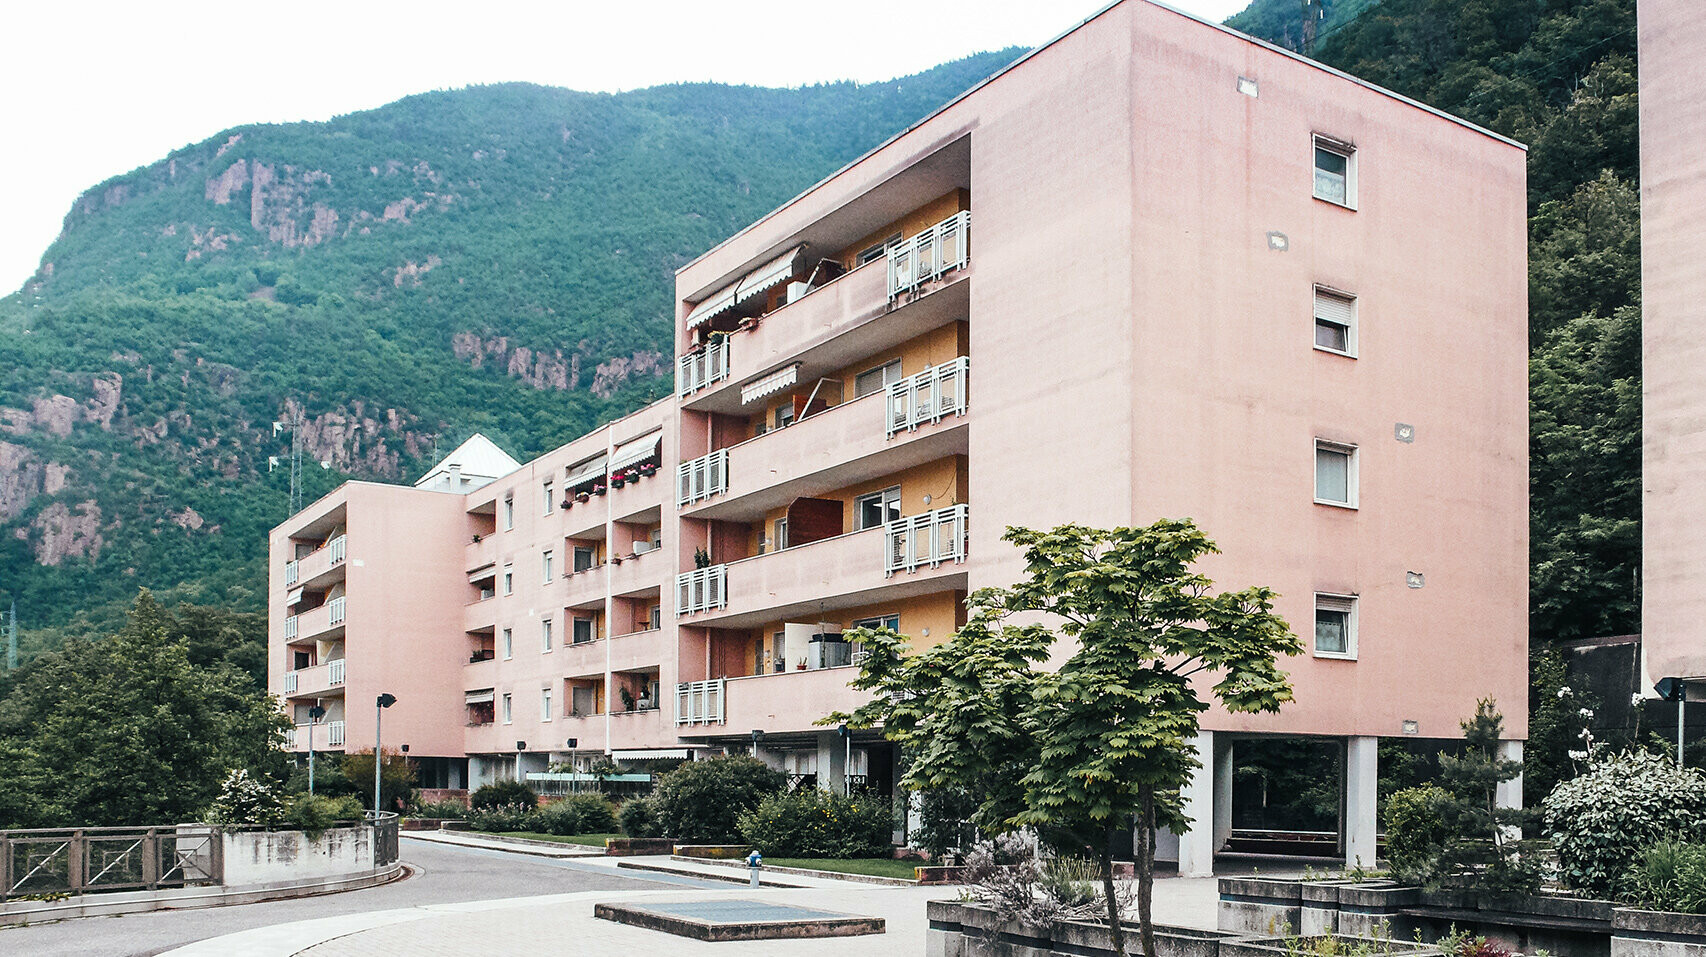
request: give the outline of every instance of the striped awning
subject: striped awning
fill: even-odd
[[[691,310],[685,320],[686,328],[691,329],[792,277],[799,258],[803,253],[804,245],[793,249],[753,270],[734,283],[707,297]]]
[[[565,480],[565,490],[570,490],[591,480],[603,478],[606,472],[606,463],[609,456],[601,454],[585,462],[570,469]]]
[[[800,364],[796,362],[741,387],[741,400],[743,404],[774,394],[790,387],[796,383]]]
[[[493,689],[485,689],[476,691],[467,691],[465,694],[465,704],[470,705],[490,703],[494,702],[495,694]]]
[[[661,443],[661,430],[627,443],[617,448],[610,460],[609,470],[613,473],[650,458],[658,453]]]

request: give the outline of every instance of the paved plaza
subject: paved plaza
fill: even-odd
[[[0,953],[48,957],[153,957],[331,957],[384,954],[508,955],[572,945],[572,952],[594,954],[667,952],[676,957],[717,953],[756,957],[823,954],[907,957],[924,954],[927,900],[956,898],[954,887],[897,887],[789,875],[798,888],[753,888],[693,875],[730,874],[727,868],[657,859],[617,859],[602,857],[543,857],[465,837],[449,842],[405,837],[401,853],[413,872],[409,878],[378,888],[291,901],[69,921],[0,931]],[[884,918],[886,934],[821,940],[782,940],[709,943],[593,918],[594,904],[610,901],[668,903],[758,900],[779,905]],[[1157,881],[1154,910],[1159,923],[1213,929],[1217,894],[1215,880],[1170,878]],[[666,865],[686,873],[670,874],[620,868],[621,860]]]

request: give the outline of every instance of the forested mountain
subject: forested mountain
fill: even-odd
[[[77,201],[34,278],[0,303],[0,611],[16,597],[28,653],[65,633],[108,633],[141,585],[162,597],[254,611],[263,606],[265,531],[286,516],[290,436],[273,425],[300,421],[309,502],[345,478],[407,480],[475,429],[526,459],[669,390],[673,269],[1014,59],[1015,50],[979,55],[881,84],[833,83],[788,90],[696,84],[600,95],[518,84],[424,94],[326,122],[237,127],[92,188]]]
[[[1391,0],[1349,8],[1355,0],[1327,0],[1329,15],[1343,11],[1306,54],[1529,144],[1530,247],[1532,636],[1537,645],[1553,640],[1639,631],[1640,475],[1640,373],[1638,139],[1634,0]],[[1229,22],[1296,50],[1300,0],[1258,0]]]

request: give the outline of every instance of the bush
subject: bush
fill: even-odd
[[[1444,809],[1451,796],[1444,789],[1432,784],[1395,791],[1388,799],[1385,814],[1388,855],[1391,869],[1396,879],[1406,882],[1426,882],[1430,880],[1434,863],[1449,835],[1444,816]]]
[[[423,803],[410,812],[410,816],[425,819],[447,819],[454,820],[466,818],[469,810],[467,806],[457,801],[445,801]]]
[[[659,821],[655,804],[650,798],[636,797],[626,801],[620,808],[619,821],[622,833],[631,838],[649,838],[661,836],[661,822]]]
[[[220,791],[205,815],[210,823],[231,827],[272,827],[284,822],[285,808],[278,788],[265,781],[252,776],[245,770],[240,769],[229,772],[222,783]]]
[[[612,832],[616,827],[615,813],[611,804],[599,794],[574,794],[547,805],[538,811],[541,831],[556,835],[571,835]]]
[[[413,800],[413,785],[415,781],[415,769],[399,751],[385,748],[381,757],[381,809],[393,811],[407,807]],[[364,803],[372,800],[374,779],[373,749],[366,749],[345,754],[339,763],[339,771],[349,784],[353,793],[359,796]]]
[[[363,804],[353,796],[332,797],[303,794],[293,799],[284,814],[284,821],[294,828],[305,832],[310,840],[318,840],[322,833],[337,822],[362,820],[365,812]]]
[[[1666,840],[1650,847],[1624,876],[1619,897],[1638,906],[1652,910],[1698,914],[1706,913],[1706,846]]]
[[[470,809],[479,810],[490,809],[508,805],[522,805],[529,809],[537,808],[538,796],[531,787],[520,781],[501,781],[482,786],[473,793],[470,800]]]
[[[820,857],[843,858],[887,856],[894,822],[891,804],[886,799],[844,796],[808,787],[796,793],[778,793],[764,797],[756,809],[740,817],[740,831],[745,840],[763,854],[784,857]]]
[[[964,853],[976,841],[977,831],[971,821],[980,804],[968,791],[958,788],[941,788],[921,792],[919,798],[919,826],[914,832],[912,838],[914,844],[939,861],[949,852]]]
[[[754,810],[766,796],[780,792],[786,785],[788,776],[749,756],[726,756],[688,763],[658,777],[653,798],[663,835],[677,840],[727,844],[740,840],[740,817]]]
[[[534,807],[522,804],[509,804],[470,810],[466,819],[470,827],[475,830],[490,832],[539,831],[541,827],[540,814]]]
[[[1633,751],[1596,762],[1580,776],[1560,784],[1543,802],[1546,827],[1558,855],[1564,881],[1569,887],[1600,897],[1612,894],[1625,871],[1646,849],[1662,841],[1676,839],[1692,843],[1706,842],[1706,776],[1697,770],[1676,768],[1671,762],[1647,751]]]

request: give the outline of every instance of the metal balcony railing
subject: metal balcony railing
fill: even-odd
[[[328,604],[328,624],[334,626],[345,622],[345,609],[346,599],[343,595],[331,600]]]
[[[284,579],[285,586],[291,586],[296,584],[299,580],[299,565],[297,561],[287,561],[285,566]]]
[[[299,684],[299,674],[294,671],[285,673],[283,681],[284,694],[293,694],[298,690]]]
[[[284,624],[284,636],[287,641],[292,640],[298,637],[299,629],[299,625],[298,616],[293,615],[286,618]]]
[[[930,228],[889,248],[887,256],[889,297],[893,299],[951,271],[966,266],[969,261],[969,212],[962,211]]]
[[[678,469],[678,507],[683,507],[726,491],[728,486],[728,449],[722,449],[696,459],[681,464]]]
[[[342,747],[345,743],[345,722],[340,720],[334,721],[328,723],[328,744],[332,747]]]
[[[718,336],[704,347],[681,356],[678,363],[677,388],[678,396],[685,397],[714,383],[727,378],[729,374],[730,340],[728,336]]]
[[[967,409],[969,376],[969,357],[963,356],[892,383],[887,388],[887,436],[891,437],[898,432],[912,430],[923,424],[935,422],[949,415],[964,415]]]
[[[728,566],[719,564],[679,574],[677,578],[677,615],[685,615],[726,606],[727,598],[726,575]]]
[[[960,504],[890,521],[885,527],[885,574],[891,575],[901,571],[913,571],[921,567],[937,567],[944,562],[964,562],[967,552],[968,505]]]
[[[347,553],[346,542],[346,536],[341,535],[327,543],[326,547],[330,550],[328,558],[328,566],[334,566],[344,561]]]
[[[333,686],[339,686],[345,684],[346,668],[346,659],[339,658],[329,662],[328,671],[328,685]]]
[[[724,678],[705,681],[681,683],[677,685],[675,721],[676,725],[722,724],[726,719],[726,682]]]

